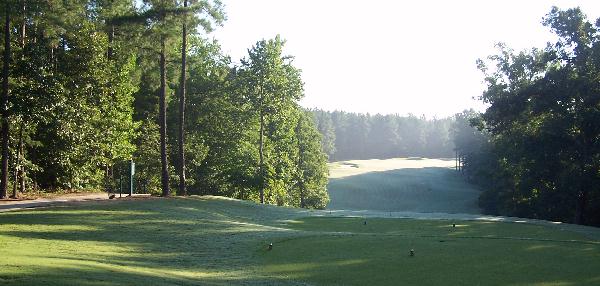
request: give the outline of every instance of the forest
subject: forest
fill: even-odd
[[[7,0],[0,5],[2,20],[3,90],[0,98],[2,157],[0,184],[0,198],[15,197],[29,190],[90,189],[114,191],[116,166],[133,160],[136,164],[135,184],[139,192],[155,193],[163,196],[197,194],[221,195],[272,204],[323,209],[327,202],[327,156],[321,149],[320,137],[312,116],[297,104],[304,94],[300,70],[292,64],[293,57],[282,52],[286,41],[280,37],[258,40],[236,65],[207,34],[227,19],[220,1],[118,0],[26,0]]]
[[[278,205],[318,208],[327,206],[328,161],[402,157],[459,158],[461,175],[482,189],[479,204],[484,213],[600,225],[600,22],[590,22],[580,9],[551,9],[542,22],[557,38],[545,47],[516,52],[500,42],[497,54],[476,62],[485,77],[486,89],[479,99],[489,107],[482,112],[470,110],[442,119],[397,114],[377,115],[303,108],[298,104],[304,95],[302,72],[293,63],[293,56],[284,53],[285,40],[278,35],[270,39],[258,39],[243,59],[231,59],[208,34],[227,20],[221,1],[119,0],[9,0],[0,5],[2,24],[2,93],[0,97],[1,137],[0,199],[32,191],[77,190],[116,190],[119,167],[131,161],[136,163],[135,185],[139,192],[158,194],[164,196],[198,194],[219,195]]]
[[[373,115],[338,111],[331,112],[315,109],[311,111],[314,117],[317,127],[322,136],[322,148],[331,161],[335,161],[355,159],[380,159],[406,157],[451,158],[455,156],[454,147],[451,134],[454,123],[454,117],[428,119],[424,116],[390,114],[386,115],[378,114]]]
[[[542,23],[556,35],[557,40],[543,48],[516,52],[503,44],[498,45],[498,54],[478,61],[479,68],[485,75],[486,89],[480,99],[490,106],[482,114],[467,112],[457,115],[454,141],[463,165],[463,173],[470,181],[479,185],[483,191],[479,199],[483,212],[491,214],[534,218],[599,226],[600,222],[600,21],[590,22],[579,8],[564,10],[553,7]]]

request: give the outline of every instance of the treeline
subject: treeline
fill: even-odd
[[[449,133],[454,121],[452,117],[440,119],[428,119],[424,117],[392,115],[375,115],[352,113],[337,111],[330,112],[316,109],[311,111],[315,118],[318,129],[322,136],[322,148],[329,156],[330,161],[336,161],[354,159],[378,159],[415,156],[435,158],[448,157],[454,157],[454,145]]]
[[[492,56],[486,61],[479,61],[479,67],[486,74],[487,89],[480,98],[490,106],[483,114],[464,113],[458,117],[455,143],[464,162],[464,172],[470,180],[482,186],[483,192],[480,198],[480,205],[486,213],[553,220],[600,226],[600,24],[589,22],[580,9],[560,10],[554,7],[542,22],[559,38],[556,42],[548,45],[545,49],[534,49],[517,53],[503,45],[499,45],[500,54]]]
[[[327,175],[326,156],[321,150],[320,136],[310,114],[299,107],[298,102],[303,95],[303,84],[299,70],[292,65],[292,58],[281,53],[284,41],[279,38],[258,41],[238,65],[233,65],[229,56],[222,52],[218,44],[200,35],[223,23],[225,16],[219,1],[129,0],[24,1],[6,0],[0,5],[2,20],[3,89],[0,104],[2,119],[2,160],[0,198],[33,189],[115,189],[115,167],[120,161],[136,161],[136,185],[138,190],[170,196],[175,188],[179,194],[214,194],[282,205],[323,208],[328,200],[326,191]]]

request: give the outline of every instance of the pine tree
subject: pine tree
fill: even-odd
[[[1,149],[0,190],[0,199],[4,199],[7,196],[8,180],[9,132],[9,114],[8,110],[9,92],[9,76],[11,57],[11,36],[10,38],[11,31],[10,24],[11,12],[10,1],[5,1],[4,38],[3,63],[3,73],[2,94],[0,98],[0,114],[2,123],[1,124]]]

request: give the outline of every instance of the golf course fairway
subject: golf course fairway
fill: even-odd
[[[325,211],[314,211],[262,205],[218,197],[190,197],[113,201],[0,213],[0,285],[591,285],[600,283],[600,235],[596,228],[570,228],[565,225],[554,226],[483,221],[463,221],[360,217],[336,217]]]

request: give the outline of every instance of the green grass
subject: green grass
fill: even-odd
[[[466,213],[480,213],[477,203],[479,191],[474,187],[465,182],[461,176],[453,169],[454,165],[453,160],[401,158],[382,160],[358,160],[330,163],[330,178],[328,189],[331,200],[327,208],[332,209],[365,210],[427,212]]]
[[[309,218],[289,223],[290,228],[313,232],[313,235],[302,236],[276,241],[273,251],[261,255],[267,266],[264,271],[302,281],[324,285],[590,285],[600,283],[600,243],[580,235],[542,226],[510,223],[475,222],[460,222],[455,229],[450,221],[429,221],[398,219],[369,219],[366,226],[361,218]],[[410,249],[415,249],[415,257],[409,255]]]
[[[236,281],[245,281],[250,284],[273,280],[255,275],[247,265],[251,265],[253,250],[265,245],[264,236],[275,237],[281,234],[268,225],[277,224],[270,216],[281,219],[295,214],[284,209],[257,207],[253,204],[221,199],[192,198],[188,199],[157,199],[91,204],[74,207],[55,208],[4,213],[0,213],[0,285],[197,285],[200,280],[203,284],[228,285]]]
[[[369,219],[366,226],[361,218],[314,217],[328,213],[258,205],[251,203],[212,197],[139,200],[84,204],[75,206],[0,213],[0,285],[305,285],[587,285],[600,283],[600,237],[598,229],[586,228],[586,233],[595,234],[594,238],[554,227],[512,223],[462,221],[391,219]],[[412,247],[417,255],[411,258],[407,253]],[[266,247],[271,241],[275,245],[271,252]]]

